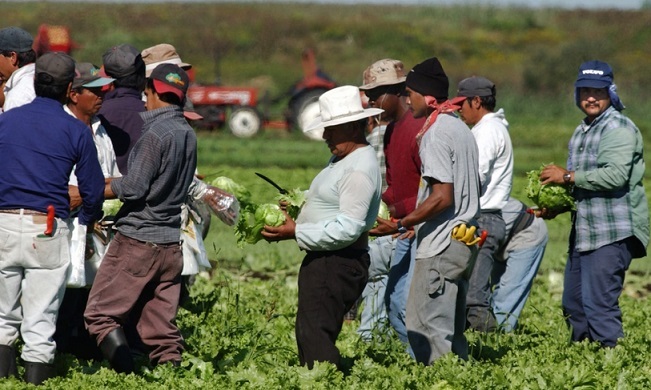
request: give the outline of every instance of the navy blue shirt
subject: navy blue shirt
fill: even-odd
[[[142,99],[141,92],[135,89],[120,87],[106,94],[98,115],[112,142],[114,149],[119,170],[122,175],[128,174],[128,160],[130,152],[142,135],[144,122],[140,115],[145,110],[145,104]]]
[[[78,179],[80,195],[84,201],[78,215],[80,223],[86,225],[98,216],[104,199],[104,179],[90,129],[80,121],[64,111],[61,103],[50,98],[37,97],[33,102],[10,110],[0,115],[0,183],[0,209],[14,209],[23,208],[46,213],[48,205],[53,205],[58,218],[68,219],[70,212],[70,202],[68,194],[68,181],[73,168]]]

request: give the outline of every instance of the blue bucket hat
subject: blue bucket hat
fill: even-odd
[[[616,86],[613,81],[614,77],[612,69],[609,64],[598,60],[593,60],[582,63],[579,69],[577,78],[575,82],[575,99],[576,105],[580,107],[579,94],[579,88],[607,88],[612,105],[616,110],[621,111],[625,108],[618,95]]]

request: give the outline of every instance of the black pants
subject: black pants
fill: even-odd
[[[336,340],[342,328],[344,316],[360,296],[367,282],[370,260],[367,250],[342,249],[337,251],[309,252],[304,259],[300,269],[298,281],[299,288],[298,295],[298,309],[295,327],[300,363],[311,369],[315,361],[325,361],[339,365],[340,355],[335,345]]]

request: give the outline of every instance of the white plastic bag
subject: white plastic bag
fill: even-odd
[[[201,235],[201,225],[195,222],[188,211],[188,205],[182,205],[182,227],[181,232],[183,259],[183,266],[182,275],[193,275],[212,267],[209,261]]]
[[[77,218],[73,218],[71,225],[70,248],[70,263],[68,273],[67,287],[80,288],[86,286],[85,264],[86,240],[87,227],[84,225],[80,225]]]

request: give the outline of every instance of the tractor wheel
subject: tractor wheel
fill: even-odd
[[[320,112],[318,101],[319,97],[327,90],[321,89],[309,91],[299,97],[294,103],[294,122],[301,131],[302,131],[319,116]],[[313,140],[322,140],[323,129],[307,132],[303,132],[304,135]]]
[[[242,138],[249,138],[258,133],[261,127],[262,121],[260,116],[256,110],[250,107],[237,107],[232,110],[228,122],[231,132],[236,136]]]

